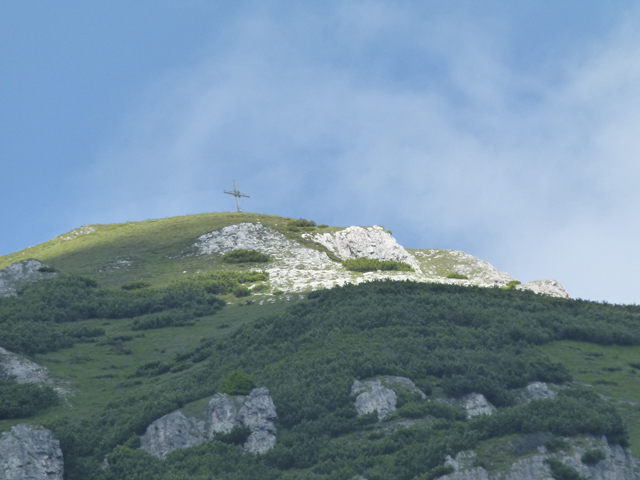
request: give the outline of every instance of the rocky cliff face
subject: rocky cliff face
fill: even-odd
[[[69,383],[60,380],[54,381],[49,374],[49,371],[44,367],[22,356],[9,351],[0,346],[0,380],[6,380],[11,379],[18,383],[34,383],[52,386],[59,395],[66,396],[70,394]]]
[[[54,439],[52,434],[49,430],[25,425],[17,425],[12,428],[10,432],[4,432],[0,438],[0,480],[63,480],[63,457],[58,441]]]
[[[373,380],[362,381],[355,380],[351,389],[351,394],[356,396],[354,404],[359,416],[376,412],[380,421],[392,413],[396,411],[397,395],[397,391],[406,390],[419,395],[423,398],[427,398],[425,394],[415,386],[411,380],[405,377],[386,376]]]
[[[552,454],[547,452],[544,447],[539,447],[539,454],[520,459],[500,471],[490,472],[482,467],[474,466],[476,456],[474,452],[461,452],[454,458],[448,457],[444,464],[455,469],[454,473],[441,477],[444,480],[547,480],[551,478],[551,468],[545,460],[554,458],[575,469],[586,480],[638,480],[640,476],[636,471],[637,467],[636,463],[630,452],[618,445],[609,445],[604,437],[600,439],[588,437],[581,441],[568,439],[571,445],[570,450]],[[597,449],[603,452],[605,458],[594,465],[585,465],[581,459],[583,454],[589,449]]]
[[[504,286],[515,279],[509,275],[496,269],[488,263],[462,252],[443,250],[405,250],[383,227],[351,227],[331,233],[303,234],[302,238],[322,246],[337,257],[343,260],[362,257],[403,262],[412,266],[415,272],[378,272],[356,273],[348,271],[339,263],[331,260],[325,252],[312,249],[288,238],[277,230],[259,224],[243,223],[226,227],[203,235],[196,240],[195,247],[199,255],[222,254],[235,249],[254,249],[270,255],[273,260],[263,268],[269,273],[272,288],[288,292],[300,292],[332,287],[349,283],[356,284],[377,279],[406,280],[480,286]],[[569,297],[561,285],[553,281],[541,281],[519,286],[518,288],[552,296]],[[446,278],[451,273],[466,275],[467,279]]]
[[[215,439],[216,434],[228,433],[235,427],[249,427],[250,434],[244,445],[245,451],[253,453],[265,453],[275,446],[277,431],[275,423],[278,419],[274,403],[267,388],[255,388],[248,396],[231,396],[224,394],[217,394],[210,400],[204,413],[204,421],[185,416],[181,411],[173,412],[153,422],[141,438],[141,447],[158,458],[164,458],[171,452],[177,449],[185,448]]]
[[[20,288],[29,283],[52,278],[58,275],[54,272],[43,272],[39,270],[47,266],[41,262],[33,259],[29,259],[14,263],[0,271],[0,297],[15,296]]]

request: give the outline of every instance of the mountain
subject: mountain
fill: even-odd
[[[90,225],[0,259],[0,479],[328,479],[560,480],[638,480],[635,456],[640,453],[640,307],[571,300],[558,282],[544,281],[521,285],[512,277],[461,251],[404,249],[384,227],[330,227],[305,220],[243,213],[197,215],[114,225]]]

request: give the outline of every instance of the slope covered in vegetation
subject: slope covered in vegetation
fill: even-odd
[[[605,399],[585,384],[573,359],[560,356],[565,342],[624,350],[628,364],[640,364],[640,307],[611,305],[538,296],[529,292],[406,282],[378,282],[314,292],[305,299],[259,305],[249,297],[243,305],[223,307],[218,295],[233,295],[214,286],[221,280],[205,276],[163,287],[108,290],[86,279],[63,276],[26,287],[18,298],[0,299],[0,332],[24,330],[12,337],[5,334],[0,345],[30,354],[54,374],[71,382],[75,393],[56,405],[46,404],[31,417],[0,419],[0,430],[25,421],[46,425],[61,440],[67,478],[130,479],[352,478],[357,474],[369,479],[431,479],[446,473],[444,458],[463,450],[478,449],[504,438],[544,431],[556,436],[603,435],[612,443],[625,445],[636,438],[634,420],[616,402],[637,400],[637,388],[618,392],[621,396]],[[162,461],[139,448],[139,437],[153,420],[177,409],[196,409],[240,372],[255,385],[268,387],[279,414],[277,447],[262,456],[244,454],[241,447],[224,438],[170,454]],[[397,412],[380,423],[375,415],[357,416],[350,387],[354,382],[383,375],[409,377],[428,397],[400,394]],[[473,392],[485,395],[498,409],[495,414],[467,419],[464,411],[447,400]],[[555,399],[518,403],[520,390],[534,380],[565,386]],[[236,284],[258,282],[258,278],[236,278]],[[21,335],[32,335],[33,340],[20,344]],[[626,380],[640,383],[637,371]],[[106,455],[111,467],[100,469]]]

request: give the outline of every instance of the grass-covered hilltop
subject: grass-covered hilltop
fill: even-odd
[[[242,213],[197,215],[114,225],[87,225],[40,245],[0,258],[0,452],[0,479],[195,480],[215,479],[520,480],[638,480],[634,455],[640,454],[640,307],[571,300],[558,282],[544,281],[521,285],[516,279],[463,252],[430,249],[404,250],[383,227],[331,227],[306,220]]]

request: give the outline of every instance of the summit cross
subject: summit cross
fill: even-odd
[[[236,197],[237,204],[237,208],[238,212],[241,212],[240,199],[240,197],[245,197],[250,198],[250,196],[246,194],[241,193],[238,189],[237,182],[238,181],[234,180],[234,191],[226,191],[225,189],[224,193],[232,195]]]

